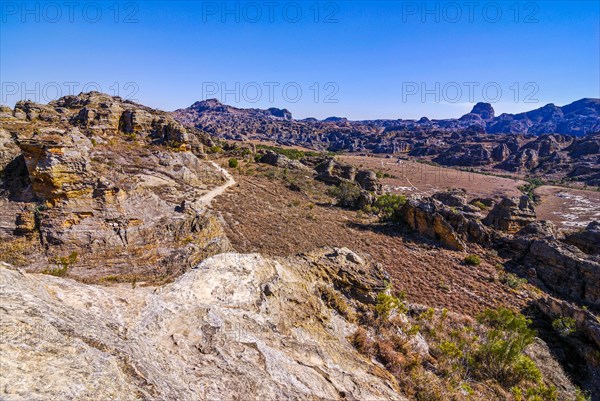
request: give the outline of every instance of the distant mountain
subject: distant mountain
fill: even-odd
[[[186,109],[177,110],[171,114],[180,122],[218,138],[237,140],[255,140],[272,141],[284,145],[298,145],[321,150],[395,154],[402,153],[450,166],[494,168],[512,172],[542,176],[559,180],[570,179],[600,186],[600,153],[598,149],[600,141],[600,99],[582,99],[562,107],[551,104],[525,113],[496,115],[490,103],[477,103],[470,112],[457,119],[436,120],[425,117],[418,120],[382,120],[352,121],[339,117],[330,117],[320,121],[313,118],[294,120],[290,112],[284,109],[242,109],[225,105],[214,99],[195,103]]]
[[[486,125],[487,132],[494,133],[527,133],[537,135],[548,133],[555,133],[582,136],[589,132],[596,132],[600,131],[600,99],[585,98],[565,106],[560,107],[553,104],[549,104],[537,109],[527,112],[514,115],[510,114],[502,114]]]
[[[436,129],[447,131],[466,129],[472,126],[480,127],[485,133],[504,134],[526,134],[539,135],[556,133],[577,136],[582,136],[589,132],[600,132],[600,99],[585,98],[562,107],[551,104],[527,112],[516,114],[504,113],[495,117],[495,111],[490,103],[477,103],[470,112],[457,119],[430,120],[425,117],[417,121],[411,120],[385,120],[363,121],[365,123],[387,128],[394,127],[401,129],[408,129],[417,130],[421,128]]]
[[[311,118],[300,120],[293,120],[291,113],[285,109],[270,108],[266,110],[258,109],[243,109],[223,104],[214,99],[197,102],[187,108],[174,111],[173,116],[184,124],[201,128],[207,124],[237,125],[243,120],[255,123],[264,119],[262,124],[270,126],[269,132],[277,136],[286,135],[285,125],[278,128],[272,122],[282,120],[307,125],[302,131],[314,129],[318,132],[323,123],[338,125],[345,127],[349,124],[356,128],[360,125],[388,129],[419,131],[423,129],[448,131],[470,129],[478,129],[485,133],[504,134],[528,134],[539,135],[556,133],[577,136],[582,136],[589,132],[600,132],[600,99],[585,98],[562,107],[551,104],[527,112],[516,114],[503,113],[497,117],[491,103],[477,103],[470,112],[457,119],[431,119],[424,117],[417,121],[401,119],[392,120],[388,119],[353,121],[340,117],[329,117],[321,121]],[[234,123],[231,119],[240,120]]]
[[[208,120],[231,117],[246,119],[269,119],[289,121],[292,120],[292,113],[285,109],[271,108],[265,110],[252,108],[248,109],[238,108],[224,104],[216,99],[210,99],[196,102],[187,108],[177,110],[171,113],[181,122],[188,124],[193,124],[199,120]]]

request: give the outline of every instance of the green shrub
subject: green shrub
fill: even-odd
[[[42,273],[52,275],[58,277],[64,277],[67,273],[70,266],[75,263],[78,259],[78,253],[74,251],[67,257],[60,257],[55,259],[54,262],[57,264],[57,268],[47,269],[43,270]]]
[[[561,317],[553,320],[552,325],[553,329],[558,332],[558,334],[564,337],[568,336],[576,331],[576,322],[574,318],[568,317]]]
[[[400,211],[402,207],[406,202],[406,197],[404,196],[392,194],[385,194],[377,198],[373,205],[367,206],[365,209],[366,212],[373,213],[379,216],[382,221],[400,221]]]
[[[482,210],[488,209],[487,208],[483,202],[479,201],[475,201],[474,203],[473,201],[473,206],[474,206]]]
[[[535,331],[529,328],[531,321],[522,315],[505,308],[495,310],[486,310],[478,316],[478,321],[490,327],[482,340],[481,345],[475,354],[476,374],[483,378],[494,379],[501,383],[508,384],[517,384],[523,380],[529,380],[533,377],[537,377],[539,373],[534,370],[535,364],[525,359],[523,352],[527,346],[534,342]]]
[[[386,319],[388,318],[393,310],[396,309],[401,313],[407,313],[407,308],[404,303],[400,298],[388,294],[384,292],[380,292],[377,297],[377,302],[375,306],[375,309],[377,313],[381,318]]]
[[[582,390],[578,388],[577,387],[575,397],[575,401],[591,401],[591,396],[589,396],[589,394],[582,392]]]
[[[526,381],[534,383],[538,383],[542,380],[542,376],[541,372],[533,360],[527,356],[521,354],[517,359],[514,365],[514,377],[522,381]]]
[[[535,189],[536,189],[544,184],[543,180],[542,180],[538,178],[530,178],[526,180],[527,182],[526,184],[519,187],[519,189],[522,193],[526,195],[533,201],[537,201],[537,198],[535,194]]]
[[[310,156],[317,156],[320,154],[316,152],[307,151],[303,151],[296,149],[283,148],[274,146],[262,145],[257,145],[256,148],[259,149],[270,150],[274,152],[285,156],[293,160],[298,160],[305,157]]]
[[[346,207],[356,207],[358,201],[361,194],[361,190],[356,184],[344,181],[339,186],[333,187],[328,190],[329,194],[336,199],[339,206]]]
[[[463,354],[461,350],[455,342],[451,341],[444,341],[439,345],[439,349],[442,354],[445,358],[452,359],[456,359],[461,358]]]
[[[549,387],[541,383],[536,386],[531,387],[524,391],[520,388],[515,386],[511,388],[511,391],[515,401],[557,401],[557,389],[553,386]]]
[[[238,160],[235,158],[230,158],[228,161],[228,166],[231,168],[237,168],[239,164]]]
[[[464,263],[468,265],[476,266],[481,264],[481,260],[479,256],[477,255],[471,254],[473,255],[469,255],[464,258]]]
[[[505,273],[507,274],[502,274],[500,278],[501,283],[502,283],[513,289],[516,289],[527,283],[527,279],[521,278],[516,275],[512,273]]]

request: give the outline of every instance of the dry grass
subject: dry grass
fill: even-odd
[[[2,261],[18,267],[25,266],[30,263],[30,256],[33,251],[33,247],[32,240],[25,237],[18,237],[11,240],[4,240],[0,241],[0,261]]]
[[[216,199],[212,207],[220,213],[225,223],[226,234],[237,251],[246,253],[259,252],[269,256],[284,256],[309,251],[322,246],[347,247],[355,251],[370,254],[387,269],[397,290],[404,290],[411,301],[474,315],[486,308],[509,306],[519,310],[526,306],[530,298],[526,291],[515,291],[495,279],[498,274],[494,266],[502,261],[496,256],[476,247],[468,252],[481,255],[482,263],[478,266],[465,266],[463,262],[466,253],[450,251],[396,228],[378,224],[377,219],[351,211],[330,206],[331,198],[326,195],[327,187],[303,173],[299,174],[289,172],[285,178],[282,171],[271,167],[252,163],[242,169],[244,176],[235,171],[238,184]]]
[[[471,197],[520,196],[521,192],[518,188],[525,181],[475,173],[444,167],[404,160],[399,164],[395,158],[388,159],[383,157],[351,156],[341,156],[340,159],[344,162],[359,166],[391,176],[390,178],[383,178],[382,183],[394,193],[407,195],[414,194],[430,195],[436,192],[454,188],[464,188]]]

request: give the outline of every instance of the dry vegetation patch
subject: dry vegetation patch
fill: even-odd
[[[377,218],[362,213],[331,206],[332,198],[327,195],[327,186],[302,173],[295,173],[255,163],[244,164],[234,170],[238,184],[216,200],[212,207],[220,212],[228,238],[238,252],[258,252],[271,256],[284,256],[309,251],[322,246],[346,247],[355,251],[369,254],[386,268],[398,290],[404,290],[410,300],[436,307],[449,309],[474,315],[486,308],[508,306],[518,309],[524,308],[534,295],[529,286],[512,288],[502,283],[496,266],[504,262],[493,253],[475,246],[467,253],[450,251],[433,242],[421,239],[395,225],[381,224]],[[478,254],[482,260],[479,266],[466,265],[463,260],[469,253]]]

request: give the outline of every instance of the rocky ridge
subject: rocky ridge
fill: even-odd
[[[510,257],[516,269],[528,276],[540,286],[546,288],[564,298],[599,309],[600,307],[600,262],[597,255],[583,252],[596,249],[597,222],[590,224],[584,231],[571,234],[565,239],[559,234],[557,228],[550,222],[536,220],[534,205],[526,195],[518,199],[504,198],[497,203],[487,212],[467,202],[466,194],[461,190],[453,190],[430,197],[412,197],[401,207],[400,214],[401,221],[420,234],[440,242],[450,249],[465,250],[468,242],[493,248]],[[578,246],[571,245],[574,241]]]
[[[2,120],[3,164],[0,201],[3,209],[1,234],[4,241],[29,241],[32,251],[29,269],[48,271],[55,274],[65,274],[95,280],[162,280],[178,275],[208,256],[228,249],[228,242],[214,216],[207,210],[204,198],[216,187],[226,184],[227,176],[212,164],[202,160],[205,137],[185,128],[165,113],[103,94],[93,93],[64,97],[47,105],[19,102],[10,116]]]

